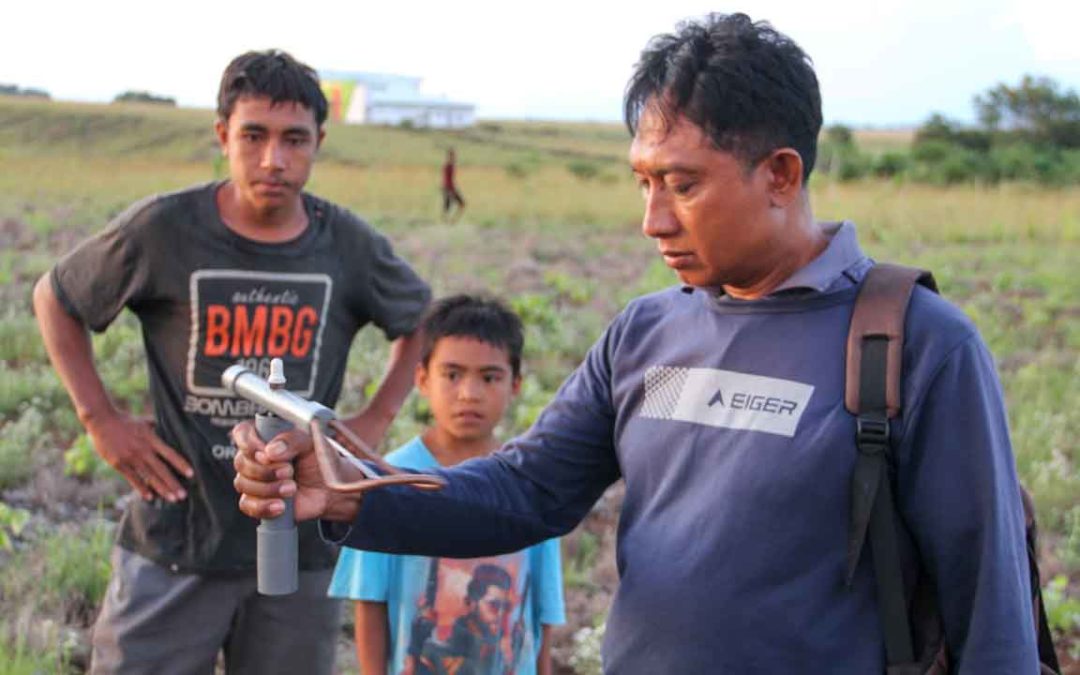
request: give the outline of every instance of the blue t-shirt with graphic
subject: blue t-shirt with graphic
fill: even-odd
[[[343,548],[328,592],[329,596],[387,603],[391,643],[388,658],[388,672],[481,674],[512,673],[528,675],[535,673],[542,626],[565,623],[559,540],[552,539],[512,554],[472,559],[431,558],[419,556],[401,556]],[[439,463],[418,437],[386,456],[388,463],[421,471],[437,468]]]

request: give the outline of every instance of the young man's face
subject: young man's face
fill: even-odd
[[[436,427],[459,441],[476,441],[490,438],[512,398],[519,391],[521,379],[513,376],[507,352],[503,349],[471,337],[448,336],[438,339],[426,367],[422,363],[417,367],[416,384],[419,391],[429,400]]]
[[[215,127],[221,147],[228,159],[230,177],[240,198],[256,213],[265,213],[294,205],[309,177],[315,156],[324,134],[318,127],[313,111],[299,103],[288,101],[273,105],[269,97],[241,97],[236,101],[228,120],[219,120]]]
[[[748,170],[744,163],[731,154],[716,149],[704,131],[681,115],[668,126],[654,108],[648,106],[642,116],[628,156],[645,201],[643,233],[654,240],[666,264],[676,272],[682,282],[693,286],[714,287],[725,285],[744,286],[754,281],[770,263],[775,244],[784,233],[782,218],[770,205],[768,167],[760,164]]]
[[[503,618],[510,608],[509,591],[492,585],[487,587],[485,593],[477,602],[477,610],[479,618],[495,633],[500,628]]]

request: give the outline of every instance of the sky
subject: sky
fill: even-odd
[[[1065,88],[1080,90],[1080,2],[1065,0],[815,0],[761,0],[739,3],[686,0],[540,0],[535,2],[451,0],[266,1],[190,0],[175,2],[13,0],[0,9],[0,83],[45,89],[61,100],[107,101],[124,90],[142,90],[173,97],[183,106],[212,107],[221,71],[233,56],[250,49],[283,48],[317,69],[383,72],[423,77],[423,91],[474,104],[479,118],[619,121],[623,89],[640,51],[653,35],[672,31],[680,20],[717,12],[745,11],[755,20],[766,20],[797,41],[813,60],[821,86],[825,121],[863,127],[901,127],[919,124],[935,111],[960,121],[973,121],[972,97],[1001,82],[1016,84],[1025,73],[1052,77]]]

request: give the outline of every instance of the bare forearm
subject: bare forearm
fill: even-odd
[[[47,273],[35,285],[33,296],[33,306],[43,342],[52,364],[70,397],[80,420],[86,426],[116,411],[94,366],[92,347],[88,331],[84,325],[65,311],[53,291],[50,278]]]
[[[542,625],[542,631],[541,642],[537,658],[537,667],[536,669],[537,675],[552,675],[551,647],[550,640],[551,628],[547,625]]]
[[[355,606],[355,638],[360,675],[381,675],[387,671],[388,626],[387,607],[385,603],[362,601],[356,601]]]

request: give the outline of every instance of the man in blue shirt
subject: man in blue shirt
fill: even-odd
[[[643,230],[684,285],[636,299],[614,320],[529,431],[492,456],[441,472],[449,486],[436,494],[393,488],[355,498],[326,491],[304,438],[289,435],[264,446],[247,425],[236,430],[239,508],[257,518],[281,513],[281,496],[296,495],[297,518],[321,517],[351,547],[394,552],[476,556],[513,549],[570,531],[610,483],[622,477],[626,486],[618,543],[620,586],[610,613],[603,654],[606,671],[614,673],[882,673],[886,666],[871,556],[862,556],[850,585],[845,583],[851,476],[856,460],[855,418],[844,409],[845,344],[856,292],[872,262],[859,250],[854,225],[816,222],[806,188],[814,163],[821,118],[818,84],[808,58],[795,43],[769,26],[739,15],[713,15],[650,41],[627,88],[625,114],[633,138],[629,159],[645,200]],[[957,673],[1038,673],[1020,497],[1002,397],[991,357],[970,321],[957,309],[925,289],[916,289],[906,317],[901,417],[892,420],[896,503],[907,532],[900,550],[906,570],[918,563],[935,580],[945,637]]]

